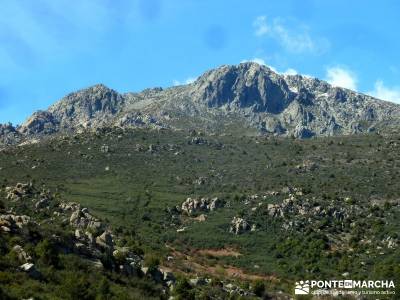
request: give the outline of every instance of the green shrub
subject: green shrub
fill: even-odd
[[[174,294],[178,300],[194,300],[195,298],[195,292],[194,292],[192,287],[186,278],[180,278],[179,280],[178,278],[176,285],[174,289]]]
[[[58,252],[55,244],[47,239],[45,239],[36,245],[35,250],[35,252],[37,257],[39,258],[39,262],[45,265],[49,266],[53,266],[57,267],[59,263],[59,261]]]
[[[265,291],[265,285],[263,281],[259,280],[255,281],[257,282],[254,282],[252,289],[255,295],[262,297]]]
[[[144,265],[148,267],[149,268],[155,268],[159,266],[160,262],[160,260],[158,256],[154,254],[146,254],[144,258]]]
[[[106,300],[111,299],[113,295],[112,294],[109,281],[104,277],[103,277],[99,283],[97,290],[96,300]]]
[[[76,272],[68,272],[63,280],[62,285],[60,291],[60,295],[63,299],[72,300],[80,299],[83,300],[90,300],[95,299],[95,289],[91,288],[91,287],[87,274],[80,274]]]

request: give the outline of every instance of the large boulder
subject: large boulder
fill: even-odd
[[[190,216],[197,213],[201,212],[205,212],[212,211],[218,208],[220,208],[224,206],[225,202],[217,197],[211,199],[206,197],[200,198],[191,198],[189,197],[183,202],[181,206],[181,210]]]
[[[244,233],[251,230],[251,225],[244,219],[240,217],[234,217],[231,222],[230,231],[231,232],[237,235],[240,234]]]
[[[17,245],[16,245],[12,248],[12,252],[14,252],[17,256],[19,261],[23,263],[26,263],[31,261],[32,260],[31,256],[28,255],[22,247],[23,246]]]
[[[100,247],[106,250],[108,250],[112,252],[114,248],[114,244],[112,236],[110,232],[109,231],[105,231],[105,232],[96,238],[96,244]]]
[[[59,205],[59,207],[63,212],[76,211],[80,209],[80,205],[78,203],[72,202],[61,202]]]
[[[7,232],[16,232],[23,228],[23,227],[33,223],[30,217],[25,215],[6,214],[2,214],[1,216],[0,214],[0,226],[2,226],[2,231]]]
[[[268,204],[267,208],[269,216],[274,217],[283,217],[283,212],[279,204]]]
[[[28,183],[26,184],[22,183],[18,183],[13,187],[6,187],[5,192],[6,190],[6,199],[13,201],[18,201],[23,199],[29,197],[33,196],[36,192],[34,188],[32,183]]]
[[[221,208],[224,206],[225,202],[219,198],[217,197],[213,198],[212,198],[208,208],[209,208],[210,211],[212,211],[216,209]]]
[[[78,209],[73,212],[70,217],[69,221],[71,226],[75,228],[85,230],[90,232],[94,235],[96,236],[103,232],[105,228],[104,224],[101,222],[96,218],[90,214],[87,208],[82,208],[82,210],[79,206]]]

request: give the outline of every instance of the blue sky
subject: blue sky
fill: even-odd
[[[160,86],[164,87],[189,82],[207,70],[223,64],[237,64],[246,60],[253,60],[271,66],[281,73],[298,73],[325,79],[336,85],[347,87],[400,103],[400,1],[394,0],[367,1],[355,0],[245,0],[135,0],[131,1],[113,0],[0,0],[0,123],[10,121],[16,124],[20,123],[35,110],[44,109],[68,93],[100,82],[120,92],[139,91],[148,87]]]

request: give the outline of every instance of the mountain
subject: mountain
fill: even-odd
[[[16,139],[53,134],[59,132],[78,132],[87,129],[91,130],[107,127],[140,127],[182,129],[192,128],[214,133],[235,133],[268,134],[306,138],[318,136],[345,135],[372,131],[398,125],[400,113],[400,105],[384,101],[346,89],[333,86],[324,81],[300,75],[281,75],[264,66],[254,63],[243,63],[232,66],[225,65],[206,72],[193,83],[164,89],[160,88],[146,89],[139,93],[129,93],[121,94],[100,84],[70,94],[43,111],[36,112],[21,125],[16,128],[9,125],[2,125],[0,132],[4,143],[11,141],[10,135]]]

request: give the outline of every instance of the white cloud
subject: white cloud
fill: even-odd
[[[173,85],[176,86],[187,84],[191,84],[192,83],[197,79],[193,77],[188,77],[188,78],[182,81],[177,80],[173,80]]]
[[[267,21],[266,16],[259,16],[254,20],[253,25],[255,29],[255,35],[258,36],[262,36],[268,33],[269,31],[269,26],[267,25]]]
[[[284,48],[289,52],[300,53],[308,52],[313,53],[318,53],[325,52],[329,47],[329,41],[325,38],[312,38],[309,32],[309,29],[303,25],[299,24],[293,24],[293,26],[289,26],[280,18],[275,18],[269,22],[265,16],[259,16],[253,21],[254,34],[259,37],[267,36],[268,37],[274,39]]]
[[[392,87],[392,88],[385,86],[382,80],[377,80],[375,83],[373,91],[367,92],[367,94],[371,94],[370,95],[379,99],[385,100],[393,102],[400,103],[400,87]]]
[[[267,65],[264,59],[256,57],[255,58],[249,59],[245,59],[239,62],[242,63],[253,62],[259,64],[259,65],[263,65],[267,66]]]
[[[299,74],[296,70],[292,68],[289,68],[281,74],[286,75],[295,75]]]
[[[257,63],[261,65],[265,65],[265,66],[267,65],[264,59],[260,58],[253,58],[253,59],[249,61]]]
[[[278,69],[270,65],[268,65],[264,59],[257,57],[255,57],[249,60],[242,60],[241,63],[250,62],[252,62],[257,63],[257,64],[266,66],[274,72],[279,74],[286,75],[295,75],[299,74],[299,72],[293,68],[287,68],[284,72],[278,71]]]
[[[357,90],[357,79],[355,74],[351,71],[346,68],[335,66],[337,67],[333,67],[327,68],[326,73],[326,81],[330,83],[331,85],[335,86],[349,89],[353,90]]]

